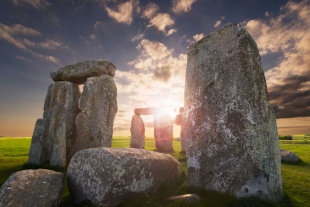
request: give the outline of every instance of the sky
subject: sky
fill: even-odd
[[[43,106],[48,87],[53,82],[49,74],[64,66],[91,59],[105,59],[114,63],[117,69],[114,79],[118,90],[118,112],[115,119],[114,136],[129,136],[131,120],[134,108],[143,107],[183,107],[185,76],[188,47],[206,35],[229,23],[241,22],[256,41],[262,60],[271,104],[274,109],[277,120],[279,134],[310,134],[310,1],[262,0],[221,0],[217,1],[205,0],[167,0],[163,1],[131,0],[5,0],[0,3],[0,136],[32,136],[36,120],[43,117]],[[145,123],[147,136],[153,136],[153,116],[141,116]],[[180,126],[174,126],[174,136],[178,138]]]

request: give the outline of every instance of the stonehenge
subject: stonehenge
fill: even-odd
[[[263,199],[278,200],[282,198],[283,193],[281,173],[280,152],[276,122],[274,113],[268,99],[268,95],[264,73],[262,69],[261,60],[256,43],[241,24],[228,24],[205,37],[189,47],[186,74],[183,117],[182,124],[181,141],[183,138],[187,156],[188,182],[190,186],[223,192],[239,197],[252,196],[257,196]]]
[[[113,63],[105,60],[89,60],[60,68],[58,71],[51,73],[51,78],[56,82],[49,86],[44,105],[43,119],[39,119],[36,123],[29,154],[28,164],[41,165],[46,163],[50,166],[66,167],[74,153],[84,149],[96,147],[111,147],[114,120],[117,112],[117,90],[113,78],[116,68]],[[81,94],[78,84],[84,84],[84,89]]]

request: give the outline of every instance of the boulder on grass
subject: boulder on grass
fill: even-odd
[[[73,156],[67,170],[68,185],[73,204],[85,203],[88,199],[93,205],[109,207],[116,206],[138,194],[152,192],[156,192],[161,185],[166,181],[174,179],[180,179],[182,171],[180,163],[170,155],[140,149],[126,148],[94,148],[80,151]]]
[[[19,206],[28,207],[56,207],[60,205],[62,197],[63,189],[64,177],[62,173],[56,172],[49,170],[41,169],[36,170],[25,170],[17,172],[11,175],[7,181],[3,185],[0,189],[0,207],[15,207]]]
[[[296,153],[282,149],[281,150],[281,161],[284,162],[288,162],[295,163],[299,161],[300,159],[298,155]]]

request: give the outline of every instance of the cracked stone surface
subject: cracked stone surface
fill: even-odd
[[[189,47],[186,77],[184,101],[185,105],[182,119],[181,136],[182,146],[187,152],[188,184],[191,186],[214,190],[231,194],[241,197],[255,195],[263,199],[280,200],[283,194],[281,171],[280,151],[275,116],[269,101],[265,79],[260,57],[256,43],[241,24],[228,24],[205,37]]]

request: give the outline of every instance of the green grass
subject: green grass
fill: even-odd
[[[294,135],[294,140],[286,140],[280,141],[280,148],[288,150],[297,153],[302,160],[296,164],[282,164],[282,174],[284,189],[286,194],[283,200],[279,202],[262,201],[255,198],[250,198],[236,199],[232,196],[212,191],[207,191],[188,187],[186,179],[186,158],[184,154],[180,153],[181,149],[181,142],[174,140],[174,152],[170,154],[180,161],[184,171],[182,179],[167,183],[161,187],[157,194],[153,195],[141,195],[130,201],[120,206],[123,207],[146,206],[165,206],[169,207],[184,206],[205,206],[203,207],[214,206],[218,207],[225,206],[233,207],[260,206],[272,206],[276,207],[280,206],[293,207],[310,207],[310,142],[306,139],[296,140]],[[0,138],[0,187],[4,183],[11,174],[30,166],[25,165],[27,161],[31,139],[29,138]],[[185,194],[187,193],[195,193],[201,196],[202,202],[196,205],[189,205],[185,203],[175,203],[167,201],[167,197],[174,195]],[[116,148],[123,147],[129,147],[130,142],[129,137],[114,137],[112,147]],[[70,196],[66,182],[65,185],[62,206],[70,206]],[[155,150],[155,145],[154,138],[147,137],[146,140],[146,150]],[[65,172],[65,169],[53,169],[53,170]]]

